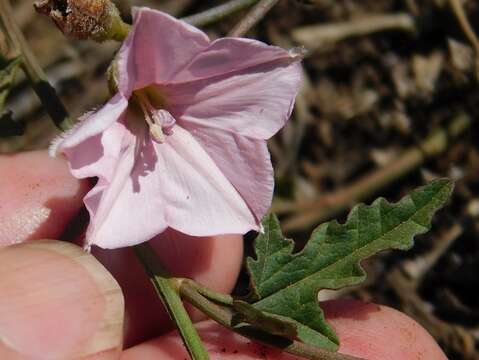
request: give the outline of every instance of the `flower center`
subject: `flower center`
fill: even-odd
[[[143,117],[149,128],[151,136],[159,143],[163,143],[165,140],[165,135],[172,135],[172,129],[176,122],[175,118],[166,110],[161,108],[164,104],[164,99],[154,89],[144,88],[133,92],[132,98],[143,114]]]

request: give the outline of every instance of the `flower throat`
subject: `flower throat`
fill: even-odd
[[[141,111],[142,117],[149,127],[149,131],[153,139],[159,143],[164,143],[167,135],[171,135],[173,126],[175,125],[176,121],[172,115],[168,111],[164,109],[165,104],[165,100],[158,90],[147,87],[134,91],[132,96],[133,104],[137,106]]]

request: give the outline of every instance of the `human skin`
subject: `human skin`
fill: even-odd
[[[72,254],[60,253],[64,242],[46,242],[34,240],[59,238],[82,206],[82,199],[91,185],[86,181],[79,181],[70,176],[67,166],[63,159],[51,159],[44,151],[0,156],[0,245],[20,244],[0,248],[0,359],[68,359],[78,357],[85,359],[110,359],[135,360],[188,358],[176,332],[167,333],[172,327],[146,276],[130,249],[108,250],[94,249],[93,254],[102,262],[109,272],[102,268],[94,258],[86,255],[71,244]],[[322,303],[329,322],[336,330],[341,340],[340,352],[369,359],[411,360],[416,359],[447,359],[439,347],[428,333],[413,320],[401,313],[388,307],[349,300]],[[153,245],[164,263],[174,275],[191,277],[219,291],[229,292],[235,283],[242,261],[242,237],[235,235],[193,239],[172,232],[153,240]],[[198,322],[198,328],[212,359],[294,359],[294,357],[260,345],[233,333],[210,321]],[[104,327],[121,331],[99,332]],[[201,317],[197,311],[192,317],[198,321]],[[125,302],[125,312],[123,316],[123,291]],[[88,260],[79,264],[78,257]],[[120,285],[121,292],[110,272]]]

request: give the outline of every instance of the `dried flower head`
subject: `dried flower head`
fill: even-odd
[[[119,12],[113,3],[109,0],[41,0],[34,3],[35,10],[50,17],[61,31],[66,35],[82,40],[87,39],[92,39],[96,41],[102,41],[110,39],[122,40],[128,31],[128,25],[122,21]]]

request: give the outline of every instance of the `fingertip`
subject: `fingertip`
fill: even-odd
[[[111,349],[100,352],[95,354],[89,355],[77,360],[116,360],[121,358],[121,352],[122,354],[121,348],[114,348],[116,349]]]
[[[336,330],[341,340],[340,353],[370,360],[448,360],[437,344],[427,332],[411,318],[389,307],[350,300],[335,300],[321,304],[329,321]],[[212,359],[233,360],[272,359],[279,360],[291,360],[299,358],[262,345],[240,336],[209,320],[195,325]],[[187,354],[182,343],[181,339],[175,331],[125,351],[121,360],[152,359],[169,360],[187,358]]]
[[[0,198],[2,202],[0,206],[0,245],[7,245],[29,240],[43,238],[58,238],[74,215],[80,210],[83,205],[82,199],[89,189],[88,181],[79,180],[72,177],[66,162],[62,157],[54,158],[49,157],[46,151],[33,151],[10,155],[0,155]]]
[[[171,229],[170,228],[151,242],[162,263],[169,271],[177,276],[191,278],[210,287],[214,290],[219,292],[228,293],[233,289],[242,265],[243,253],[243,239],[242,235],[231,234],[206,237],[194,237],[186,235]]]
[[[329,322],[335,329],[340,339],[340,352],[354,356],[366,358],[370,360],[415,360],[422,359],[447,360],[447,358],[431,335],[413,319],[398,311],[386,306],[352,300],[333,300],[322,303],[322,307]]]
[[[50,240],[39,240],[0,249],[0,294],[0,359],[48,358],[53,359],[93,358],[110,359],[118,358],[122,344],[123,318],[123,299],[120,288],[114,279],[93,256],[84,252],[78,247],[69,243]]]
[[[210,320],[194,324],[209,354],[211,360],[246,360],[261,359],[292,360],[297,358],[273,348],[267,347],[234,333],[220,325]],[[157,359],[168,360],[187,359],[188,355],[183,344],[176,330],[160,337],[127,350],[122,355],[121,360],[152,360]]]

